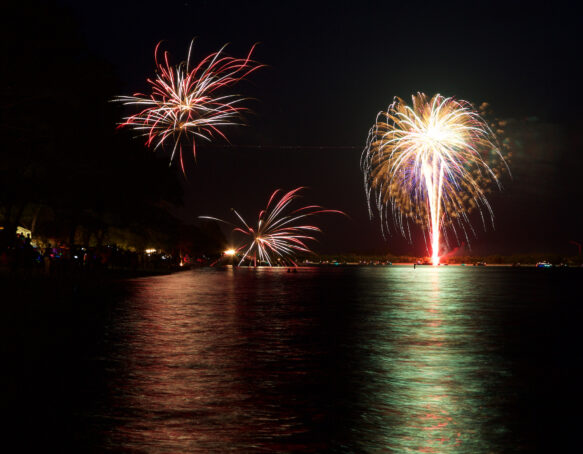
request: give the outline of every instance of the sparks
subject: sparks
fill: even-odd
[[[289,205],[299,197],[299,191],[304,188],[299,187],[278,197],[283,192],[278,189],[271,196],[265,209],[259,212],[257,227],[251,227],[237,211],[233,210],[239,222],[232,230],[245,236],[245,242],[235,250],[235,254],[241,256],[239,266],[247,261],[252,262],[254,267],[264,262],[273,267],[279,263],[297,265],[293,258],[297,252],[312,253],[306,242],[316,240],[314,234],[321,231],[317,226],[298,223],[308,217],[323,213],[332,213],[345,214],[337,210],[325,209],[317,205],[310,205],[290,210]],[[214,217],[203,216],[200,218],[230,223]]]
[[[401,98],[396,98],[386,111],[378,113],[375,125],[371,128],[361,162],[371,218],[373,214],[372,206],[376,206],[384,232],[388,230],[388,220],[390,216],[402,234],[410,238],[409,219],[427,228],[431,250],[431,260],[434,265],[439,265],[440,243],[443,236],[447,240],[446,228],[451,227],[456,237],[460,228],[468,241],[467,228],[473,231],[467,214],[476,207],[483,218],[486,213],[493,222],[493,211],[485,195],[486,188],[492,181],[501,188],[496,172],[486,163],[485,156],[493,153],[501,165],[507,166],[500,152],[495,136],[485,121],[468,102],[444,97],[438,94],[429,99],[425,94],[412,95],[413,107],[407,106]]]
[[[170,163],[178,151],[181,166],[184,172],[182,145],[183,138],[191,141],[193,153],[196,157],[196,139],[211,141],[216,135],[226,139],[222,127],[241,124],[241,112],[247,109],[240,104],[245,99],[235,94],[221,94],[222,90],[235,84],[262,66],[251,60],[254,45],[244,59],[233,58],[223,55],[226,44],[217,52],[211,54],[191,69],[190,58],[194,39],[190,44],[187,60],[175,66],[170,65],[168,53],[164,51],[163,58],[158,58],[160,43],[155,48],[156,78],[147,80],[151,87],[151,95],[137,93],[132,96],[121,96],[114,99],[126,105],[136,105],[143,109],[140,112],[125,118],[119,127],[130,127],[147,138],[146,145],[155,149],[163,147],[168,143],[172,150]]]

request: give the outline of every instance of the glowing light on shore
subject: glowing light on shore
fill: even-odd
[[[389,231],[389,218],[393,221],[402,234],[411,238],[409,220],[420,224],[427,230],[431,249],[431,260],[434,265],[439,264],[440,244],[447,227],[451,227],[456,237],[461,230],[469,242],[467,230],[474,232],[467,215],[474,209],[479,209],[483,221],[488,215],[493,223],[493,211],[485,195],[485,189],[492,181],[501,189],[497,175],[487,163],[485,158],[494,156],[507,168],[492,130],[469,102],[445,97],[438,94],[429,99],[425,94],[412,95],[412,107],[397,97],[387,110],[378,114],[375,125],[371,128],[361,162],[371,218],[375,206],[380,218],[384,233]]]
[[[192,68],[190,58],[194,39],[190,45],[186,61],[174,66],[169,63],[169,57],[166,51],[160,60],[158,54],[160,43],[155,48],[156,78],[147,80],[151,87],[150,95],[137,93],[132,96],[121,96],[114,99],[126,105],[135,105],[142,109],[137,113],[125,118],[120,127],[131,127],[140,134],[147,137],[146,143],[148,147],[153,146],[155,150],[169,143],[172,150],[170,162],[178,151],[183,172],[184,168],[182,146],[183,139],[190,140],[194,156],[196,153],[196,139],[211,141],[216,135],[226,139],[222,127],[241,124],[241,112],[247,109],[241,105],[244,98],[235,94],[222,94],[223,89],[229,88],[262,66],[251,60],[254,45],[244,59],[228,57],[223,54],[225,45],[219,51],[209,55]]]
[[[306,242],[316,240],[314,234],[321,231],[318,227],[301,223],[305,218],[324,213],[332,213],[345,214],[337,210],[325,209],[317,205],[310,205],[291,209],[290,204],[299,197],[299,191],[304,188],[300,187],[281,195],[282,191],[278,189],[271,196],[265,209],[260,210],[256,227],[251,227],[237,211],[233,210],[239,222],[238,224],[233,224],[214,217],[204,216],[200,218],[219,221],[232,225],[234,232],[238,232],[244,236],[245,240],[241,246],[234,250],[232,254],[241,254],[240,265],[249,260],[255,266],[262,263],[266,263],[270,266],[281,264],[290,264],[297,265],[293,258],[297,252],[312,253]]]
[[[224,251],[224,255],[229,256],[234,256],[236,254],[236,250],[231,248]]]

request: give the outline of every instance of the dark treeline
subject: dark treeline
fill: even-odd
[[[119,104],[110,101],[121,92],[113,68],[88,50],[70,13],[54,6],[33,6],[13,8],[2,14],[2,39],[0,99],[1,156],[0,167],[0,253],[10,251],[18,225],[31,230],[34,241],[46,247],[50,242],[58,242],[72,249],[74,245],[98,248],[107,244],[135,252],[153,248],[177,255],[198,255],[219,250],[222,241],[219,230],[213,226],[184,226],[168,211],[182,203],[183,192],[180,182],[181,175],[163,159],[145,147],[143,139],[134,139],[131,133],[115,128],[125,113]]]

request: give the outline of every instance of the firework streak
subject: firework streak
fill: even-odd
[[[193,154],[196,155],[196,139],[210,140],[217,135],[226,139],[221,127],[241,124],[241,112],[247,109],[240,105],[244,98],[234,94],[221,94],[222,90],[235,84],[262,66],[254,62],[250,58],[255,46],[252,47],[248,55],[243,60],[222,55],[225,47],[203,59],[199,64],[191,68],[190,59],[193,41],[190,45],[187,60],[175,66],[170,66],[168,53],[164,52],[162,60],[158,58],[159,43],[155,48],[156,79],[146,79],[152,88],[149,96],[139,93],[132,96],[121,96],[114,99],[126,105],[135,105],[143,110],[126,118],[120,127],[128,126],[147,138],[146,145],[155,149],[162,147],[169,141],[172,148],[171,163],[177,151],[184,172],[181,139],[189,139],[192,143]]]
[[[253,262],[254,267],[259,263],[267,263],[270,267],[279,263],[297,265],[294,260],[294,255],[298,252],[312,253],[306,242],[315,240],[314,234],[321,231],[318,227],[311,225],[301,225],[305,218],[322,213],[332,213],[345,214],[341,211],[325,209],[316,205],[310,205],[292,210],[288,206],[299,197],[298,192],[303,188],[299,187],[278,197],[283,192],[278,189],[271,196],[265,209],[260,211],[256,228],[250,226],[238,212],[233,210],[239,222],[232,231],[242,233],[246,238],[245,243],[236,249],[236,253],[241,256],[239,266],[247,260]],[[231,224],[227,222],[213,217],[204,216],[200,218],[218,221]]]
[[[486,188],[493,182],[501,188],[496,172],[485,161],[494,157],[507,168],[498,146],[495,136],[485,121],[468,102],[444,97],[438,94],[429,99],[425,94],[412,95],[412,108],[397,97],[387,110],[379,113],[375,125],[371,128],[361,162],[371,218],[374,206],[379,215],[384,233],[389,231],[389,219],[392,219],[400,232],[411,239],[409,220],[421,225],[428,231],[433,265],[439,264],[440,242],[441,235],[447,240],[447,228],[451,228],[457,239],[460,228],[468,241],[467,229],[475,233],[469,221],[468,214],[474,209],[479,210],[484,224],[486,215],[493,221],[493,211],[485,195]]]

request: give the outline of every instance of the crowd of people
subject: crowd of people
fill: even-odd
[[[33,274],[38,275],[55,276],[82,272],[91,273],[109,269],[134,271],[139,270],[171,268],[177,266],[179,260],[170,255],[161,252],[148,254],[135,252],[112,245],[85,247],[58,242],[41,244],[33,242],[30,235],[19,233],[4,241],[0,249],[0,267],[9,273],[27,276]]]

